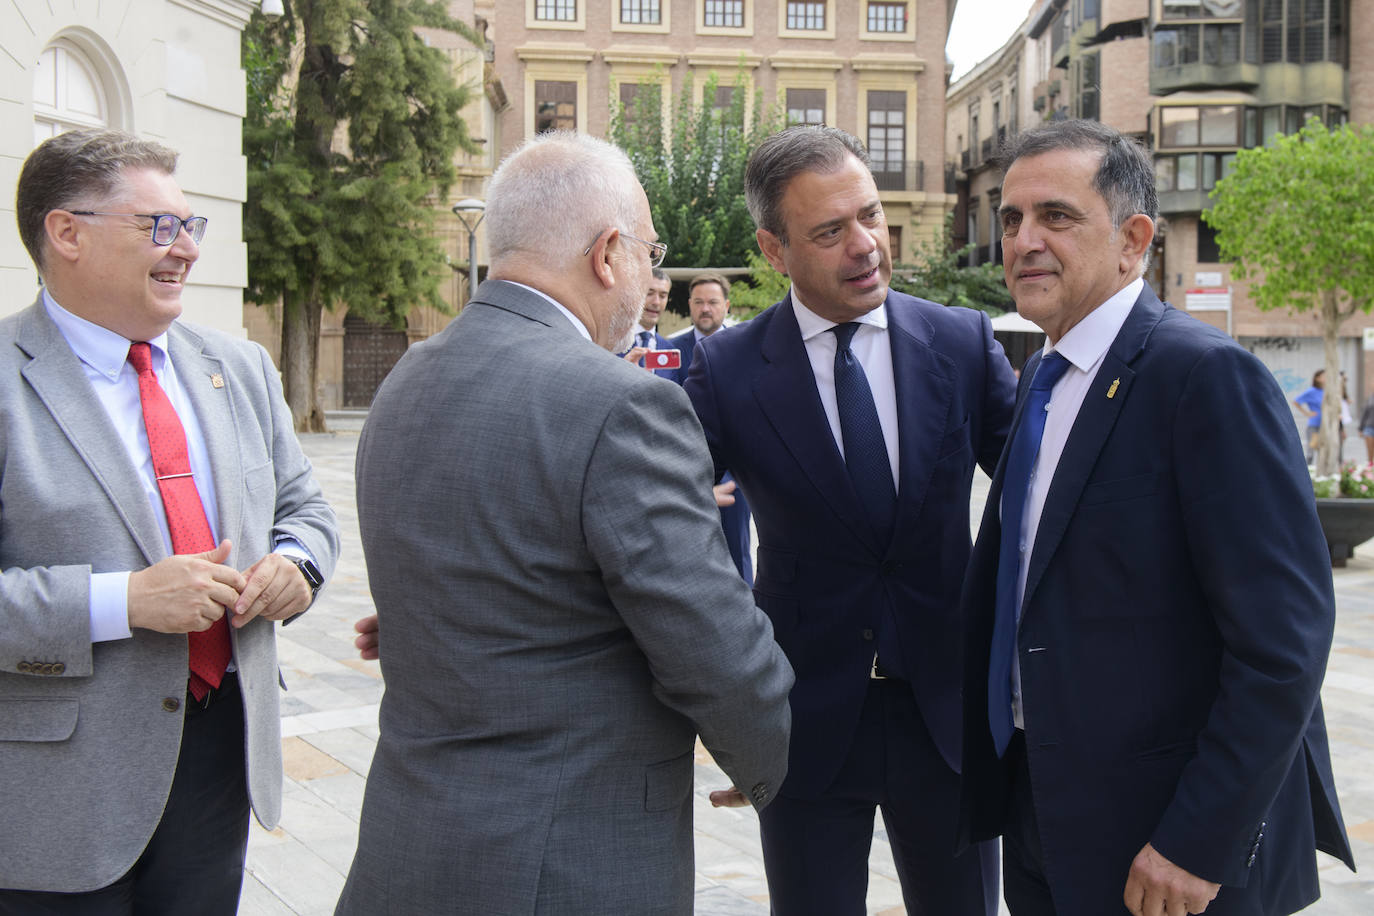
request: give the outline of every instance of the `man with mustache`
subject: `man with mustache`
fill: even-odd
[[[793,282],[788,296],[757,318],[700,340],[685,387],[706,433],[718,476],[730,470],[750,499],[759,538],[755,593],[796,673],[789,775],[776,800],[759,814],[772,911],[780,916],[863,913],[875,808],[881,808],[909,913],[994,914],[997,909],[995,844],[953,856],[961,731],[958,599],[970,546],[968,510],[974,465],[993,470],[1009,424],[1014,384],[1013,374],[984,313],[941,306],[891,291],[888,227],[863,145],[842,130],[799,126],[770,137],[754,152],[746,172],[746,195],[762,253]]]

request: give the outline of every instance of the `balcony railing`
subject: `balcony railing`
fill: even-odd
[[[909,160],[899,166],[894,163],[874,163],[872,171],[877,189],[881,191],[924,191],[924,162],[919,160]]]

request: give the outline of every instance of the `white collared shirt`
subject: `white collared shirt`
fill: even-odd
[[[56,302],[45,287],[41,295],[45,309],[78,359],[98,400],[111,421],[137,475],[156,520],[164,549],[169,556],[174,552],[149,447],[136,371],[127,361],[131,342],[110,330],[75,315]],[[208,451],[200,422],[167,354],[168,334],[164,333],[149,341],[154,373],[177,414],[185,431],[190,467],[212,535],[219,542],[217,499]],[[92,643],[131,637],[127,604],[129,571],[92,574],[89,609]],[[296,539],[287,537],[276,541],[273,551],[313,560],[312,556]]]
[[[899,485],[899,444],[898,419],[887,310],[886,303],[853,320],[860,325],[851,342],[850,349],[862,366],[873,396],[889,459],[895,487]],[[834,384],[834,363],[837,347],[836,335],[829,331],[838,324],[816,314],[802,303],[794,286],[791,291],[794,311],[813,372],[818,392],[837,447],[843,458],[844,448]]]
[[[587,328],[577,316],[556,300],[539,290],[516,281],[504,281],[520,287],[541,297],[551,304],[571,322],[574,327],[586,340],[594,342]],[[642,331],[642,327],[637,326]]]
[[[1021,561],[1017,583],[1017,621],[1019,627],[1021,603],[1027,579],[1028,561],[1033,554],[1037,532],[1046,498],[1070,433],[1092,381],[1143,288],[1144,280],[1138,278],[1084,317],[1055,344],[1045,343],[1044,354],[1058,352],[1071,364],[1052,389],[1042,440],[1031,474],[1021,533]],[[1016,728],[1024,728],[1018,655],[1013,658],[1013,714]]]

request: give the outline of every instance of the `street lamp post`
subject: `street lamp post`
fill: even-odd
[[[473,198],[464,198],[452,206],[452,211],[460,220],[469,234],[469,272],[470,276],[469,295],[469,301],[474,294],[478,282],[476,230],[483,220],[485,213],[485,205],[483,201]],[[475,221],[469,221],[475,215]]]

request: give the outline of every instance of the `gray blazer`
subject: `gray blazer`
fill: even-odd
[[[690,914],[694,881],[692,820],[693,750],[696,733],[733,781],[762,807],[785,777],[792,671],[730,560],[710,492],[712,465],[698,424],[682,389],[585,341],[551,303],[517,285],[487,281],[461,316],[439,335],[410,349],[376,394],[356,459],[359,518],[372,593],[381,619],[382,731],[367,784],[357,853],[336,912],[343,914]]]
[[[0,321],[0,592],[0,808],[9,827],[0,831],[0,887],[72,892],[93,890],[115,881],[135,862],[160,820],[179,754],[188,663],[186,637],[135,629],[132,638],[91,644],[88,592],[91,573],[142,569],[166,556],[152,510],[119,438],[76,357],[40,303]],[[203,429],[214,474],[221,537],[233,538],[231,565],[243,568],[270,551],[277,536],[293,536],[309,550],[328,576],[339,553],[336,522],[297,443],[276,371],[262,347],[220,333],[172,324],[168,351]],[[272,622],[259,619],[230,633],[245,705],[248,786],[253,810],[265,828],[275,826],[281,807],[281,758],[276,649]]]

